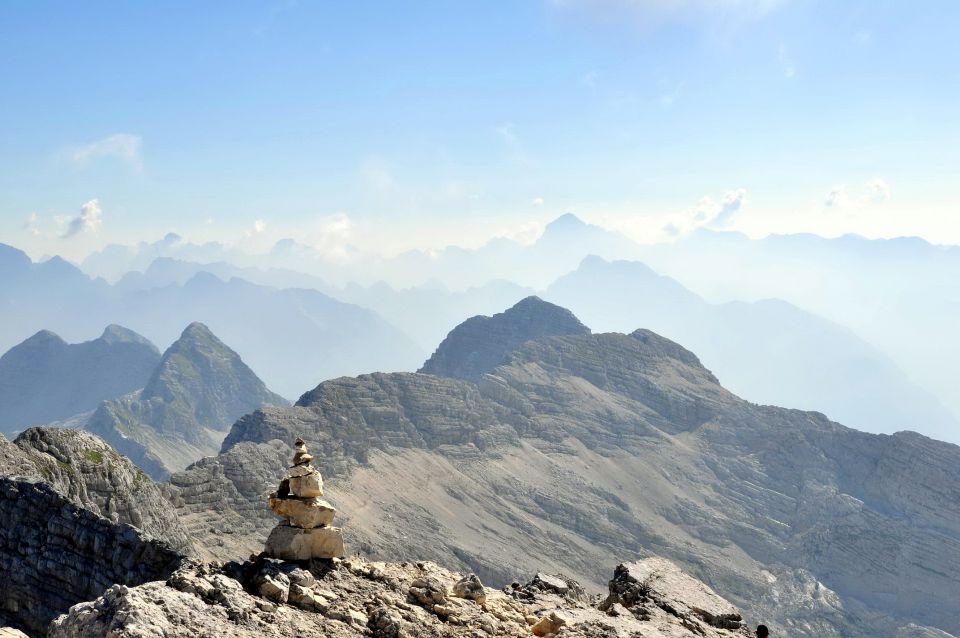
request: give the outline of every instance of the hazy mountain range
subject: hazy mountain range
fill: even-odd
[[[226,281],[202,271],[183,283],[147,289],[125,289],[88,276],[60,258],[34,264],[23,252],[0,244],[0,307],[3,319],[0,325],[0,350],[6,350],[43,328],[74,342],[99,333],[107,324],[120,324],[163,346],[176,340],[182,327],[196,321],[202,322],[223,340],[235,345],[242,358],[281,394],[296,397],[306,388],[326,378],[385,368],[413,369],[423,357],[411,340],[372,311],[336,300],[316,290],[261,286],[236,278]]]
[[[340,261],[293,240],[282,241],[265,255],[248,255],[222,244],[193,245],[173,235],[151,244],[106,247],[83,262],[92,273],[108,275],[117,283],[88,278],[61,259],[25,266],[25,256],[10,248],[0,260],[0,268],[17,270],[32,285],[0,284],[1,303],[20,310],[0,327],[0,348],[10,346],[43,328],[75,340],[88,338],[107,323],[123,323],[162,345],[177,338],[172,328],[199,319],[238,351],[270,386],[291,399],[321,379],[376,370],[414,370],[453,326],[475,314],[490,314],[533,293],[572,308],[596,331],[648,326],[695,347],[711,370],[739,394],[752,401],[816,410],[875,433],[912,429],[946,440],[960,441],[960,403],[951,387],[960,376],[960,349],[950,321],[960,307],[958,250],[913,239],[881,240],[795,236],[751,240],[740,235],[701,230],[672,244],[641,246],[623,236],[565,214],[550,224],[532,245],[498,238],[475,250],[453,247],[438,251],[413,251],[390,258],[363,255]]]
[[[99,338],[79,344],[69,344],[50,331],[42,330],[4,354],[0,359],[0,433],[11,434],[27,427],[65,419],[96,408],[102,400],[119,396],[143,387],[160,359],[160,353],[154,345],[141,336],[120,326],[110,324]]]
[[[930,392],[918,387],[890,358],[849,329],[780,300],[710,304],[669,277],[661,276],[640,262],[608,261],[590,256],[575,271],[557,280],[544,294],[545,298],[571,309],[594,330],[628,332],[639,325],[691,347],[728,388],[751,401],[823,412],[833,419],[866,431],[891,433],[905,429],[919,431],[944,440],[960,441],[960,425],[954,415]]]

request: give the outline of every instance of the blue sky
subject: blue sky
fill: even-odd
[[[495,234],[526,237],[566,210],[644,241],[661,241],[705,223],[758,235],[774,232],[860,233],[869,236],[917,234],[939,243],[959,243],[957,178],[960,171],[960,47],[955,36],[960,4],[952,2],[824,2],[789,0],[517,0],[508,2],[329,3],[323,2],[137,3],[7,2],[0,11],[0,241],[24,247],[35,257],[56,252],[76,259],[105,243],[153,240],[172,230],[192,240],[224,240],[256,251],[287,235],[322,245],[343,241],[388,251],[453,243],[473,245]]]

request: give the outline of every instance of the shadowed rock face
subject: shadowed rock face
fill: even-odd
[[[113,583],[134,584],[165,577],[179,564],[183,553],[192,552],[187,534],[159,488],[145,474],[99,439],[87,432],[33,427],[23,432],[12,445],[0,436],[0,578],[0,614],[39,634],[53,617],[66,611],[72,604],[98,596]]]
[[[130,461],[94,435],[83,431],[54,428],[31,428],[21,433],[13,443],[0,440],[0,475],[28,477],[41,480],[77,505],[114,522],[132,525],[148,535],[167,542],[180,551],[190,551],[190,541],[175,512],[171,511],[162,489]]]
[[[455,328],[418,372],[476,381],[503,361],[504,356],[524,342],[535,338],[556,335],[582,335],[591,332],[570,311],[532,296],[522,300],[506,311],[491,317],[477,316],[467,320]]]
[[[82,343],[68,344],[51,331],[41,331],[10,350],[0,358],[0,432],[9,434],[29,426],[52,422],[94,409],[103,400],[118,397],[142,387],[159,361],[160,355],[155,346],[139,335],[119,326],[111,325],[106,328],[100,338]]]
[[[144,537],[134,527],[113,523],[75,504],[44,483],[3,477],[0,482],[0,558],[5,585],[0,594],[0,608],[8,617],[37,633],[44,632],[49,621],[79,602],[95,598],[113,584],[134,585],[167,577],[182,562],[182,556],[165,543]]]
[[[236,418],[265,404],[286,405],[287,401],[270,391],[237,354],[225,345],[202,324],[195,322],[185,329],[181,336],[165,353],[143,390],[120,399],[103,402],[85,427],[102,437],[159,481],[201,457],[216,453],[223,434]]]
[[[327,381],[303,396],[294,408],[260,410],[238,421],[225,441],[223,455],[181,475],[184,483],[242,452],[249,462],[267,466],[281,443],[303,435],[335,488],[335,506],[343,515],[348,548],[385,558],[430,558],[474,572],[487,581],[503,583],[546,565],[599,587],[616,559],[662,555],[679,563],[744,609],[747,616],[792,636],[895,636],[910,624],[958,632],[960,572],[960,448],[914,434],[868,435],[835,424],[820,414],[750,404],[725,391],[689,350],[642,329],[632,334],[560,335],[524,341],[502,357],[501,364],[475,382],[424,374],[376,374]],[[273,521],[255,522],[256,536],[232,541],[256,551]],[[196,507],[186,497],[180,509]]]

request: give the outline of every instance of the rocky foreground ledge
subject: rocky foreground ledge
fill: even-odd
[[[188,562],[167,579],[134,587],[115,585],[94,601],[77,604],[51,624],[51,638],[106,636],[113,638],[194,638],[228,636],[243,638],[361,636],[380,638],[470,636],[606,637],[728,637],[749,635],[738,610],[704,584],[688,576],[669,561],[655,558],[618,566],[606,596],[590,597],[575,582],[559,577],[539,574],[527,585],[515,583],[501,590],[484,587],[473,574],[466,577],[429,562],[407,563],[370,562],[358,557],[345,560],[317,560],[301,564],[262,558],[246,563],[215,564]]]

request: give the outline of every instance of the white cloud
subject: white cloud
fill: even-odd
[[[531,201],[531,205],[538,207],[543,206],[545,202],[543,197],[536,197]]]
[[[725,192],[719,201],[710,196],[705,196],[701,198],[694,209],[669,217],[659,229],[660,235],[667,240],[671,240],[703,227],[718,229],[730,228],[732,220],[743,208],[747,200],[747,190],[742,188]]]
[[[708,196],[701,199],[694,216],[694,221],[699,225],[705,225],[718,228],[728,226],[733,217],[740,211],[746,200],[746,190],[741,188],[736,190],[725,193],[719,202]]]
[[[141,152],[142,138],[136,134],[117,133],[81,146],[71,147],[64,150],[61,155],[77,165],[85,166],[96,160],[104,158],[115,158],[125,163],[133,169],[138,170],[142,169]]]
[[[254,223],[253,233],[260,234],[265,231],[267,225],[265,221],[261,219],[257,219]]]
[[[883,180],[879,178],[874,178],[867,183],[866,186],[867,197],[874,202],[884,201],[890,198],[891,194],[889,185]]]
[[[102,224],[102,211],[98,199],[92,199],[82,205],[79,215],[72,217],[58,217],[57,221],[66,225],[66,228],[60,237],[64,238],[69,238],[87,232],[97,232]]]
[[[844,184],[840,184],[833,187],[828,194],[824,203],[825,207],[836,208],[844,207],[848,204],[847,186]]]
[[[857,210],[886,201],[891,198],[891,191],[887,182],[880,178],[874,178],[864,184],[858,198],[852,198],[845,184],[836,185],[830,190],[824,201],[824,206],[828,208],[841,209],[852,209]]]
[[[24,231],[35,237],[40,235],[39,224],[39,216],[33,211],[28,217],[22,227]]]

